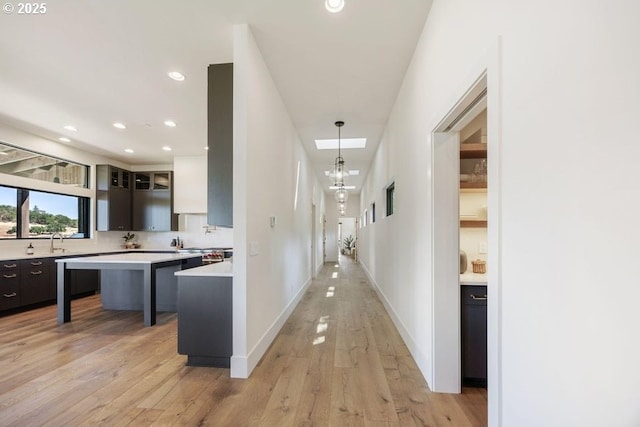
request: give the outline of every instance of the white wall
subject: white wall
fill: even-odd
[[[429,383],[433,382],[432,361],[432,302],[431,227],[431,133],[463,91],[463,85],[469,80],[489,42],[486,2],[456,0],[445,2],[434,1],[429,17],[404,81],[361,195],[362,210],[375,201],[378,220],[362,229],[359,258],[380,291],[404,339]],[[381,215],[386,209],[385,188],[394,181],[398,211],[389,217]]]
[[[234,26],[234,229],[236,245],[234,249],[234,350],[231,376],[243,377],[249,374],[266,350],[311,281],[311,203],[322,204],[314,193],[317,183],[300,140],[253,37],[247,25]],[[276,227],[270,227],[270,216],[276,216]]]
[[[634,337],[634,325],[638,325],[637,306],[640,287],[635,279],[638,241],[637,213],[640,208],[640,190],[637,184],[637,162],[640,151],[634,124],[640,115],[640,56],[640,28],[636,22],[640,12],[640,3],[629,1],[602,2],[569,0],[560,3],[544,1],[535,5],[500,2],[506,18],[501,24],[503,35],[502,159],[501,186],[503,206],[501,211],[502,281],[502,329],[503,425],[583,425],[640,426],[640,406],[638,399],[640,345]],[[541,156],[524,168],[520,162],[536,149]],[[531,268],[530,258],[534,256],[540,268]],[[545,133],[523,131],[523,126]],[[534,29],[545,29],[534,36]]]
[[[395,176],[398,213],[362,230],[361,261],[373,277],[427,380],[431,381],[431,284],[429,172],[431,131],[483,67],[489,67],[489,252],[490,370],[489,389],[490,425],[497,426],[636,426],[640,424],[637,390],[640,374],[636,368],[640,353],[635,334],[640,286],[635,282],[636,244],[640,237],[635,216],[640,207],[640,191],[635,178],[640,149],[632,123],[640,114],[640,60],[639,2],[623,1],[604,4],[596,1],[526,2],[459,0],[435,0],[363,191],[362,204],[380,196],[380,187]],[[402,257],[395,257],[388,246],[402,247]],[[496,50],[499,34],[503,43],[501,51]]]

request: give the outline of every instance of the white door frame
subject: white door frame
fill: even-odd
[[[316,218],[316,206],[312,201],[311,210],[311,246],[310,250],[311,254],[310,266],[311,270],[311,280],[316,276],[316,229],[317,225]]]
[[[432,390],[437,392],[454,393],[461,393],[461,349],[460,324],[459,248],[459,130],[469,123],[486,105],[486,96],[480,104],[476,102],[487,91],[487,74],[485,70],[451,108],[432,133],[432,211],[432,284],[432,319],[433,323],[432,362]]]

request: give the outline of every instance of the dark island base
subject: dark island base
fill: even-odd
[[[227,357],[220,357],[198,356],[193,356],[189,355],[187,361],[186,366],[209,367],[230,368],[230,359]]]

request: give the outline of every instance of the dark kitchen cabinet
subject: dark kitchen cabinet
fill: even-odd
[[[232,277],[190,276],[179,275],[178,280],[178,354],[188,355],[187,366],[208,366],[229,368],[232,354]]]
[[[21,267],[21,305],[29,305],[49,300],[55,298],[55,294],[52,294],[51,277],[53,266],[53,259],[49,258],[38,258],[34,259],[25,259],[20,261]]]
[[[6,310],[21,306],[20,271],[20,260],[11,260],[9,261],[2,261],[0,264],[0,310]]]
[[[70,270],[70,283],[71,295],[72,297],[89,293],[93,294],[100,290],[100,270]]]
[[[131,172],[108,165],[97,165],[96,170],[96,230],[101,231],[124,231],[132,229],[132,211]]]
[[[208,65],[208,142],[207,213],[208,224],[224,227],[233,227],[233,85],[233,63]]]
[[[461,288],[461,330],[462,352],[462,373],[463,385],[472,386],[486,387],[487,381],[487,286],[473,286],[463,285]]]
[[[100,270],[69,270],[69,280],[72,297],[83,296],[94,294],[100,290]],[[53,299],[57,299],[57,280],[58,264],[52,258],[51,277],[50,283],[53,290]],[[87,254],[82,256],[94,256],[100,254]],[[69,257],[59,257],[55,259],[67,258]]]
[[[172,183],[172,176],[171,172],[135,172],[134,177],[133,206],[133,223],[132,229],[138,231],[176,231],[178,227],[177,220],[177,215],[173,213],[173,205],[172,196],[173,192]]]

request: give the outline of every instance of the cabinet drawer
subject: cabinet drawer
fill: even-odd
[[[46,266],[50,265],[50,259],[44,258],[35,258],[33,259],[27,259],[21,260],[21,268],[24,270],[43,268],[49,268]]]
[[[19,270],[21,263],[19,260],[11,260],[7,261],[0,261],[0,273],[12,274],[10,273],[13,272],[11,271],[16,272]]]
[[[18,277],[10,279],[2,279],[0,282],[0,310],[5,310],[17,307],[21,305],[20,297],[20,293],[19,282]]]
[[[487,286],[475,286],[463,285],[461,291],[461,300],[463,305],[487,305]]]
[[[26,305],[44,301],[51,299],[51,287],[49,269],[49,263],[45,262],[40,266],[32,266],[26,270],[23,270],[21,284],[21,304]]]

